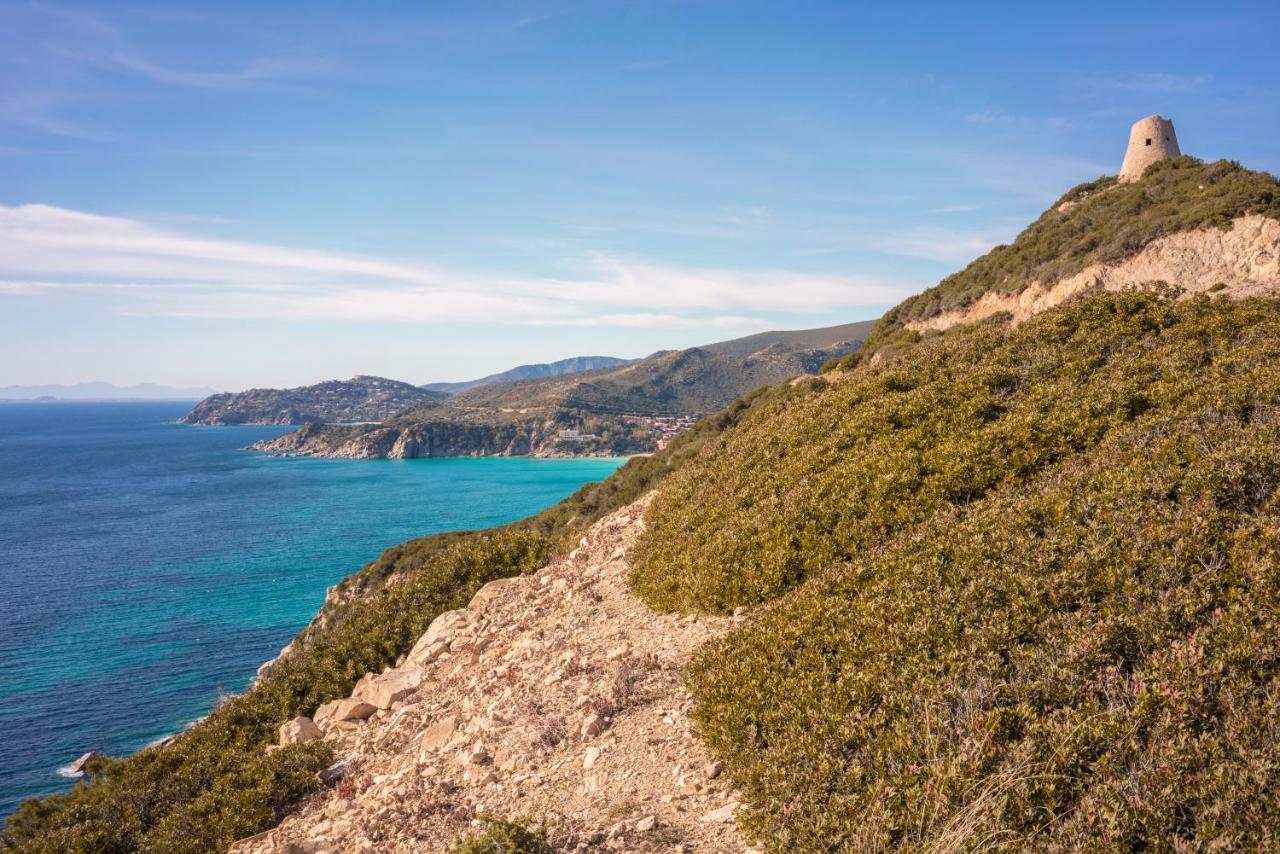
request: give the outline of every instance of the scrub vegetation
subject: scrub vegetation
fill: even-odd
[[[1011,329],[997,324],[958,329],[921,343],[884,366],[868,366],[773,397],[669,479],[650,512],[633,578],[636,589],[658,608],[721,611],[762,602],[742,628],[703,649],[690,673],[701,731],[745,798],[747,826],[775,850],[1263,850],[1280,843],[1280,756],[1275,707],[1280,678],[1280,302],[1098,293]]]

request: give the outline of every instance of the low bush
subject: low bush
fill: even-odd
[[[545,827],[534,825],[527,821],[513,821],[490,817],[482,818],[484,826],[480,832],[465,835],[455,843],[451,854],[555,854],[556,849],[550,841]]]
[[[735,603],[767,601],[740,629],[702,649],[690,670],[697,725],[744,799],[746,825],[773,850],[1273,850],[1280,841],[1280,756],[1275,702],[1280,689],[1280,302],[1199,298],[1176,304],[1157,295],[1096,294],[1011,330],[999,327],[958,330],[913,348],[890,366],[860,368],[824,389],[762,406],[670,479],[649,514],[636,588],[661,607],[728,609]]]
[[[668,480],[654,505],[633,562],[633,585],[655,608],[722,612],[772,599],[825,567],[848,559],[948,507],[968,505],[1006,484],[1017,484],[1093,446],[1141,416],[1172,411],[1231,381],[1234,362],[1217,358],[1240,329],[1253,336],[1270,327],[1274,302],[1217,305],[1204,298],[1178,306],[1163,296],[1129,293],[1097,296],[1029,321],[1011,332],[1000,324],[969,327],[918,344],[897,361],[865,367],[831,383],[804,384],[791,394],[768,394],[736,429],[725,433]]]

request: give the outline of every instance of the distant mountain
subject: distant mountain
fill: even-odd
[[[434,405],[445,398],[445,394],[420,388],[411,384],[374,376],[356,376],[349,380],[334,380],[313,385],[288,389],[253,389],[244,392],[215,394],[203,400],[181,419],[182,423],[208,425],[268,424],[301,424],[315,422],[364,422],[385,420],[409,408]]]
[[[0,400],[27,400],[42,399],[75,400],[109,400],[138,399],[161,400],[198,400],[210,394],[215,390],[206,387],[190,388],[179,388],[163,385],[147,383],[129,386],[119,386],[104,382],[85,382],[69,385],[56,384],[36,385],[15,385],[0,387]]]
[[[489,375],[476,380],[461,382],[441,382],[425,384],[420,387],[430,391],[437,391],[452,395],[478,387],[502,382],[559,376],[591,370],[628,364],[635,361],[606,356],[579,356],[548,363],[522,365],[499,373]]]
[[[654,450],[673,419],[691,419],[718,411],[752,390],[818,371],[826,361],[852,352],[870,331],[873,321],[812,330],[768,332],[680,351],[663,351],[633,362],[565,375],[491,383],[462,391],[443,401],[416,407],[378,425],[311,426],[256,445],[259,450],[302,455],[361,458],[496,455],[566,456],[571,455],[623,455]]]
[[[876,319],[834,326],[802,330],[767,331],[735,339],[703,346],[702,349],[725,356],[747,357],[775,346],[781,346],[794,351],[848,349],[865,340],[876,323]]]

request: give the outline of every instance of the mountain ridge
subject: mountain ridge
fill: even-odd
[[[819,329],[770,332],[679,351],[662,351],[634,362],[560,376],[499,382],[464,390],[445,401],[405,411],[379,425],[309,427],[254,444],[254,450],[294,455],[365,459],[487,455],[576,456],[621,456],[652,452],[674,428],[671,420],[697,418],[720,410],[754,389],[818,371],[826,362],[852,351],[873,324],[867,321]],[[824,342],[824,349],[810,349],[814,341]]]

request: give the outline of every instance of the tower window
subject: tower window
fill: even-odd
[[[1152,139],[1150,138],[1146,138],[1145,141],[1145,145],[1147,146],[1151,146],[1152,144]]]

